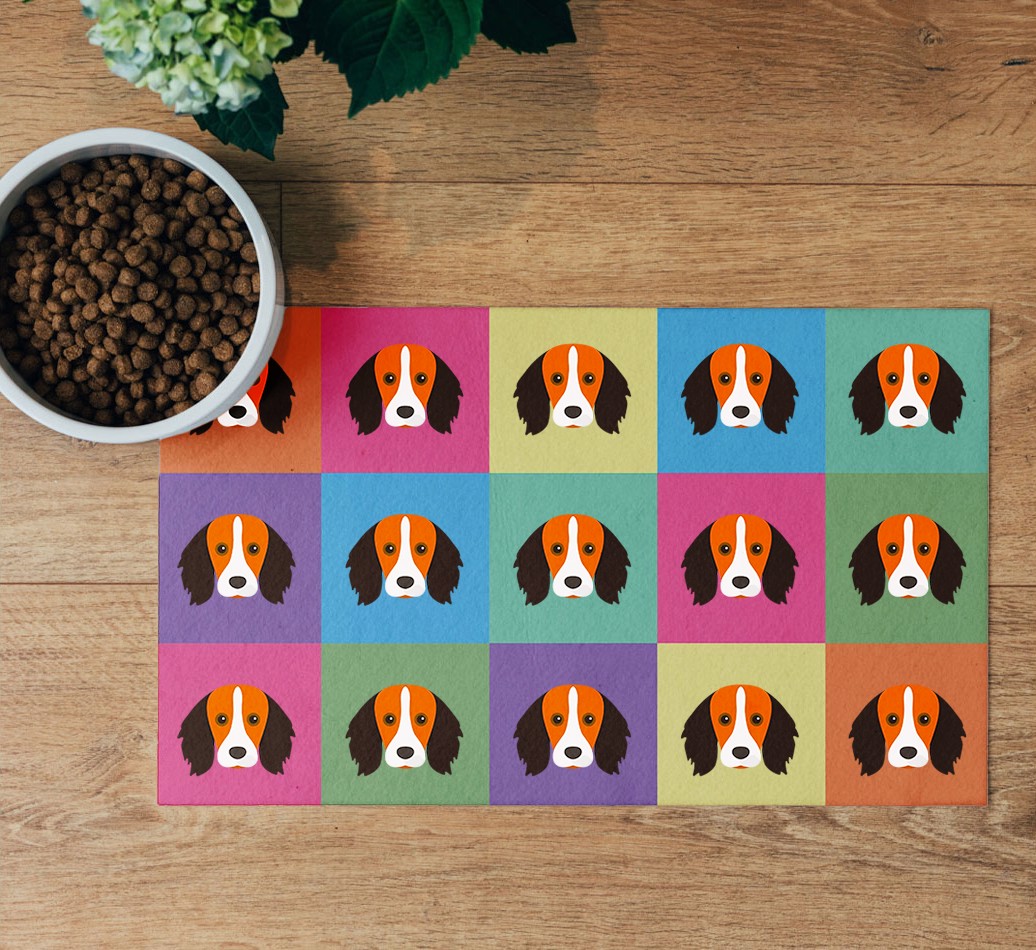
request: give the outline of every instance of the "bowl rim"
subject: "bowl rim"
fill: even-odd
[[[28,188],[53,175],[64,163],[114,155],[138,153],[173,159],[200,171],[223,190],[241,213],[257,251],[261,286],[256,318],[248,343],[234,368],[211,393],[180,414],[137,426],[99,426],[64,412],[44,401],[11,365],[0,350],[0,392],[21,411],[43,425],[71,437],[99,443],[134,444],[180,435],[217,418],[245,393],[271,355],[284,318],[284,279],[278,252],[262,216],[242,186],[226,168],[200,150],[172,136],[143,129],[123,127],[105,127],[69,134],[43,145],[20,160],[0,178],[0,239],[6,228],[6,217]]]

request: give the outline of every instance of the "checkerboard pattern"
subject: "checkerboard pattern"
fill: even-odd
[[[291,308],[269,368],[241,402],[208,428],[162,443],[160,484],[158,797],[162,804],[982,804],[986,803],[989,313],[975,310]]]

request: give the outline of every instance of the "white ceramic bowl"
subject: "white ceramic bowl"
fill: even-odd
[[[257,316],[248,342],[235,367],[209,395],[178,415],[137,426],[97,426],[64,412],[39,397],[0,353],[0,392],[17,407],[38,422],[54,430],[79,439],[109,443],[139,443],[182,434],[219,416],[238,400],[252,384],[271,355],[284,318],[284,280],[279,256],[264,221],[243,188],[222,166],[197,149],[170,136],[139,129],[123,128],[103,128],[66,136],[37,149],[10,169],[0,180],[0,240],[5,235],[9,216],[29,187],[51,179],[66,162],[135,153],[174,159],[205,174],[210,181],[222,188],[241,213],[257,251],[261,285]]]

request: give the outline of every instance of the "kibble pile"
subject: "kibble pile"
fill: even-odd
[[[138,425],[180,413],[210,393],[234,366],[250,336],[259,301],[260,279],[256,250],[239,211],[205,175],[170,159],[131,155],[66,164],[50,182],[30,188],[9,218],[9,230],[0,245],[0,344],[7,359],[44,399],[68,413],[102,425]]]

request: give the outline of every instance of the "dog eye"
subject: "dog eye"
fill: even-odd
[[[257,555],[260,550],[260,546],[256,543],[253,542],[248,545],[247,550],[249,554],[253,555]]]
[[[418,555],[422,555],[426,553],[428,549],[424,543],[420,543],[415,546],[415,550]]]
[[[583,377],[583,382],[587,385],[591,385],[595,382],[595,378],[594,374],[590,373],[586,373]]]
[[[728,385],[731,381],[731,375],[727,373],[721,373],[719,376],[719,382],[724,385]]]
[[[391,726],[396,723],[396,718],[394,714],[388,713],[383,718],[383,722],[387,725]]]
[[[928,555],[931,549],[927,543],[923,543],[919,545],[918,551],[922,555]]]
[[[919,383],[922,385],[926,385],[930,382],[931,376],[927,373],[921,373],[918,378]]]
[[[583,723],[589,726],[594,724],[595,718],[593,714],[588,713],[583,716]]]
[[[898,374],[894,373],[889,373],[886,378],[887,382],[891,385],[895,385],[899,382],[899,378]]]
[[[551,552],[555,555],[561,555],[564,550],[563,545],[559,543],[556,543],[551,546]]]
[[[732,549],[730,543],[723,543],[719,545],[719,552],[723,555],[729,555]]]
[[[258,714],[253,714],[249,715],[247,720],[249,724],[254,726],[259,724],[260,718]]]
[[[229,550],[227,545],[223,543],[219,543],[215,549],[217,554],[221,555],[225,555]]]
[[[423,373],[418,373],[415,377],[415,382],[420,385],[422,385],[426,383],[428,379],[427,374]]]
[[[391,543],[386,543],[383,548],[384,553],[391,556],[395,553],[396,549],[395,545]]]
[[[391,373],[386,373],[383,377],[383,381],[388,385],[392,385],[396,382],[396,378],[395,374]]]
[[[563,723],[564,719],[563,715],[556,713],[551,718],[551,722],[555,725],[560,725]]]
[[[889,543],[886,548],[887,554],[895,556],[899,551],[899,546],[895,543]]]
[[[754,384],[759,385],[763,380],[763,376],[759,373],[753,373],[750,377],[750,381]]]
[[[918,717],[918,721],[920,725],[924,726],[928,725],[931,721],[931,717],[927,714],[922,714]]]
[[[899,716],[894,713],[890,713],[886,718],[886,722],[891,726],[896,726],[899,722]]]
[[[726,726],[730,724],[733,718],[728,714],[724,713],[718,717],[720,724]]]
[[[752,724],[757,726],[762,724],[763,720],[763,716],[757,713],[750,716],[750,721]]]
[[[551,380],[553,384],[559,385],[564,382],[564,376],[560,373],[556,373],[551,376]]]
[[[427,716],[424,714],[418,714],[415,718],[415,722],[419,725],[423,725],[427,723]]]
[[[221,726],[226,724],[228,722],[228,718],[226,714],[218,714],[215,718],[216,723]]]
[[[752,554],[757,555],[761,554],[763,550],[763,546],[758,542],[751,545],[750,550]]]
[[[583,552],[587,555],[591,555],[596,551],[595,547],[592,543],[588,543],[583,546]]]

